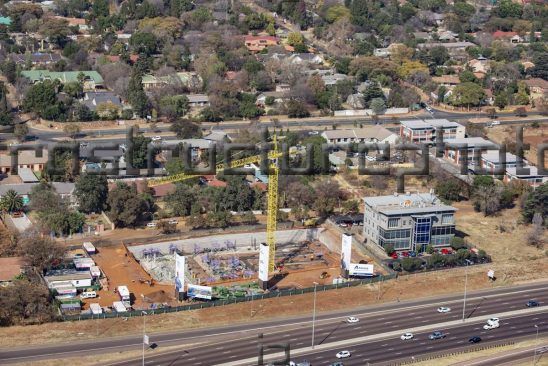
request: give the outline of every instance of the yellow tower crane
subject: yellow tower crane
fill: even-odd
[[[277,226],[278,202],[278,179],[279,171],[277,159],[283,155],[278,149],[277,139],[276,135],[273,135],[273,149],[268,152],[268,156],[270,171],[268,177],[267,214],[267,236],[266,243],[269,247],[269,274],[273,273],[275,268],[275,234]],[[168,183],[172,183],[198,177],[201,175],[181,173],[170,176],[152,179],[147,182],[149,187],[157,186]],[[261,154],[249,157],[235,160],[229,163],[229,168],[238,168],[253,163],[259,163],[261,160]],[[216,164],[216,174],[221,173],[225,168],[225,164]]]

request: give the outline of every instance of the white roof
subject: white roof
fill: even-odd
[[[100,305],[97,303],[91,303],[90,305],[90,309],[93,314],[100,314],[102,313],[102,309]]]
[[[489,151],[483,152],[481,158],[486,161],[493,163],[499,163],[500,161],[500,155],[498,151],[487,150]],[[506,152],[505,157],[505,162],[506,164],[510,163],[514,163],[517,162],[517,156],[511,153]],[[524,164],[527,164],[526,160],[524,159],[523,158]]]
[[[410,214],[423,214],[444,211],[448,211],[453,212],[458,210],[454,207],[443,204],[434,194],[426,193],[415,193],[411,194],[399,194],[383,196],[369,197],[364,198],[365,203],[369,206],[373,207],[377,211],[387,215]]]
[[[529,174],[517,174],[517,168],[515,167],[510,167],[506,168],[506,171],[508,175],[513,176],[520,178],[535,177],[548,177],[548,175],[545,175],[539,174],[537,167],[533,166],[524,166],[523,169],[529,169]]]
[[[130,296],[130,293],[127,287],[128,286],[118,286],[117,290],[120,295],[123,296]]]
[[[485,139],[481,137],[469,137],[467,138],[458,138],[447,141],[447,143],[448,147],[457,145],[463,145],[467,144],[469,148],[480,147],[492,148],[494,149],[498,147],[499,146],[489,140]]]
[[[413,129],[432,129],[437,127],[442,128],[461,127],[461,125],[455,122],[450,121],[446,119],[419,120],[407,120],[401,121],[401,125]]]
[[[113,302],[113,308],[118,312],[126,312],[127,310],[126,306],[120,301],[117,301]]]

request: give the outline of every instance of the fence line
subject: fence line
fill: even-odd
[[[274,291],[264,294],[212,301],[166,308],[154,309],[144,309],[150,314],[161,314],[184,311],[195,310],[212,307],[229,305],[244,302],[267,299],[277,297],[297,295],[314,292],[314,287],[306,288]],[[123,318],[135,316],[142,316],[142,309],[121,313],[114,312],[95,315],[91,314],[67,315],[62,315],[61,319],[65,321],[75,321],[95,319],[118,318]],[[338,284],[326,285],[318,285],[316,288],[317,291],[322,291],[366,285],[383,281],[397,277],[393,274],[346,282]]]

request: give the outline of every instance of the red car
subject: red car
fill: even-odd
[[[393,252],[390,256],[394,259],[398,259],[398,255],[397,252]]]
[[[442,248],[444,249],[441,249],[441,254],[446,255],[448,255],[452,253],[451,249],[446,248]]]
[[[403,257],[409,257],[409,255],[408,251],[404,251],[401,253]]]

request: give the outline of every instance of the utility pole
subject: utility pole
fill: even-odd
[[[465,268],[465,282],[464,291],[463,308],[463,312],[462,321],[465,322],[466,301],[467,287],[467,277],[468,263]]]
[[[142,349],[142,366],[145,366],[145,343],[149,344],[148,343],[148,341],[146,338],[146,318],[147,312],[143,311],[141,313],[143,317],[143,330]]]
[[[313,310],[312,331],[312,342],[311,346],[313,350],[314,348],[315,328],[316,309],[316,291],[318,283],[316,282],[314,282],[314,291]]]
[[[534,366],[536,363],[536,358],[538,342],[539,328],[537,324],[534,325],[534,326],[536,329],[536,334],[534,350],[534,354],[533,361],[532,365]]]

